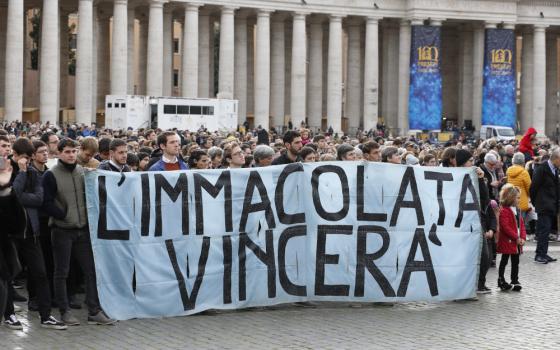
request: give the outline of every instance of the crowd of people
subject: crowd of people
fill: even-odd
[[[477,293],[487,293],[491,291],[486,284],[486,273],[491,266],[496,266],[496,255],[500,253],[498,288],[504,291],[518,291],[522,289],[519,279],[519,257],[528,234],[534,234],[538,243],[534,262],[545,264],[556,261],[548,252],[548,241],[556,237],[559,194],[558,168],[560,164],[560,148],[552,146],[548,141],[538,142],[536,129],[530,128],[520,141],[498,142],[493,139],[468,143],[455,140],[440,144],[413,138],[386,137],[371,133],[359,133],[349,137],[330,133],[314,134],[309,129],[287,130],[282,134],[260,128],[248,132],[168,131],[147,129],[110,130],[89,126],[69,126],[62,128],[47,124],[9,123],[0,129],[0,287],[0,312],[4,317],[4,325],[12,329],[24,328],[16,315],[18,306],[14,301],[27,302],[28,311],[39,312],[41,327],[58,330],[81,324],[71,311],[83,306],[75,295],[85,291],[89,324],[108,325],[116,322],[106,315],[99,303],[96,286],[94,262],[88,228],[84,189],[84,171],[88,168],[119,172],[262,167],[296,162],[365,161],[432,167],[476,167],[479,184],[480,215],[483,232],[483,244]],[[22,296],[17,290],[22,287],[22,276],[26,276],[28,298]],[[511,273],[509,283],[505,277],[505,269],[511,260]],[[53,315],[52,308],[60,310],[59,319]]]

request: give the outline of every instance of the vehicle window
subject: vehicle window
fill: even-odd
[[[501,136],[514,137],[515,135],[515,134],[512,129],[498,129],[498,134]]]
[[[190,114],[193,115],[198,115],[202,114],[202,106],[190,106]]]
[[[177,107],[177,114],[189,115],[189,106],[179,105]]]
[[[175,105],[164,105],[164,114],[177,114],[177,106]]]

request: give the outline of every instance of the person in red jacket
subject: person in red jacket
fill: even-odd
[[[519,151],[525,155],[526,161],[532,160],[535,156],[534,152],[534,148],[537,141],[536,138],[537,132],[534,128],[530,127],[524,135],[519,144]]]
[[[521,216],[521,212],[518,207],[520,198],[520,192],[518,188],[510,184],[505,184],[500,192],[500,202],[501,206],[499,216],[499,231],[497,245],[497,252],[502,254],[499,267],[499,273],[498,286],[501,290],[506,291],[512,289],[519,292],[522,288],[518,278],[519,264],[519,256],[522,252],[522,248],[525,243],[526,237],[526,233],[524,223]],[[508,263],[511,256],[511,284],[507,283],[504,277],[505,269]]]

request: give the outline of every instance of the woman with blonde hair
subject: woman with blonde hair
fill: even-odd
[[[519,268],[519,256],[522,252],[522,248],[525,243],[526,237],[526,233],[523,220],[519,209],[520,193],[519,189],[515,186],[511,184],[505,184],[500,191],[500,199],[499,226],[497,238],[497,252],[502,254],[499,266],[499,272],[498,287],[503,291],[507,291],[512,289],[519,292],[522,288],[518,278]],[[504,277],[505,269],[509,260],[511,256],[511,284],[507,282]]]

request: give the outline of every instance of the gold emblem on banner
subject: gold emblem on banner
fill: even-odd
[[[437,47],[433,46],[424,46],[418,48],[418,61],[421,62],[433,62],[437,63],[439,60],[439,50]]]
[[[513,55],[512,51],[508,49],[495,49],[491,51],[491,70],[494,75],[500,75],[509,74],[509,70],[512,68]]]

